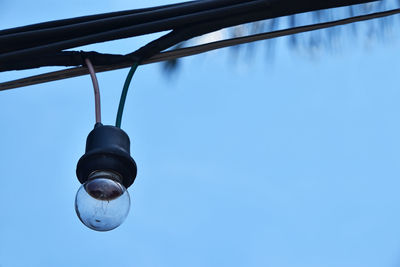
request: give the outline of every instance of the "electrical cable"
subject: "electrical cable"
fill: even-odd
[[[63,19],[33,24],[29,25],[0,30],[0,36],[2,35],[19,33],[46,29],[64,26],[79,23],[86,22],[108,18],[127,15],[134,14],[167,8],[167,7],[180,6],[184,4],[200,1],[203,0],[198,0],[194,1],[191,1],[183,3],[179,3],[166,5],[147,8],[138,9],[121,11],[112,12],[93,15],[83,16],[73,18]]]
[[[90,74],[91,79],[93,84],[95,100],[95,115],[96,123],[101,123],[101,114],[100,97],[100,93],[99,86],[95,71],[93,66],[89,58],[85,58],[85,62]]]
[[[20,70],[37,68],[47,66],[80,66],[85,64],[83,57],[84,58],[89,58],[93,65],[97,66],[104,65],[117,64],[122,62],[126,62],[127,58],[123,55],[115,54],[107,54],[90,51],[85,52],[83,51],[61,51],[59,52],[42,55],[38,57],[30,58],[20,61],[13,61],[8,63],[4,63],[0,64],[0,72],[12,70]]]
[[[374,0],[329,0],[321,1],[313,0],[306,3],[292,0],[286,0],[287,3],[281,0],[256,0],[248,2],[229,6],[166,19],[121,28],[71,39],[47,44],[20,50],[14,50],[10,52],[0,54],[0,60],[4,64],[14,61],[22,60],[29,57],[36,56],[47,53],[53,53],[61,50],[93,43],[113,40],[151,33],[172,29],[184,28],[189,31],[191,26],[196,26],[196,23],[200,23],[204,27],[209,26],[211,29],[200,29],[200,32],[206,33],[212,31],[216,28],[213,24],[217,22],[224,27],[228,27],[250,22],[271,18],[316,10],[343,6],[353,4],[369,2]],[[177,39],[176,43],[180,42]]]
[[[201,45],[172,50],[157,54],[150,58],[142,61],[140,64],[148,64],[175,59],[202,53],[212,50],[246,43],[274,38],[312,31],[369,20],[400,14],[400,9],[394,9],[381,12],[377,12],[344,19],[321,23],[308,25],[270,32],[218,41]],[[0,83],[0,91],[32,85],[69,78],[85,75],[87,73],[86,68],[78,67],[33,76],[6,82]],[[128,57],[125,62],[115,64],[99,66],[97,68],[97,72],[110,71],[125,68],[132,66],[132,60]]]
[[[206,33],[210,30],[217,30],[225,27],[229,20],[221,20],[207,25],[201,24],[192,26],[190,25],[186,28],[174,31],[160,38],[153,41],[134,52],[127,55],[103,54],[93,52],[63,51],[32,59],[26,59],[22,61],[15,61],[8,63],[3,62],[0,66],[0,71],[29,69],[44,66],[78,66],[84,64],[82,61],[82,53],[89,57],[96,66],[111,65],[129,65],[139,57],[146,60],[162,51],[179,43],[187,39]],[[396,9],[380,12],[333,21],[320,24],[313,24],[318,28],[322,28],[351,23],[361,20],[386,16],[395,14],[399,11]],[[261,33],[262,36],[266,35],[271,36],[272,33]],[[286,35],[289,29],[283,30],[282,34]],[[292,28],[292,32],[295,32],[302,29]],[[309,29],[313,25],[306,25],[305,30]],[[239,41],[234,38],[231,43]],[[235,20],[240,18],[236,17]],[[194,47],[193,49],[197,51]]]
[[[140,62],[138,61],[134,63],[130,69],[125,81],[124,84],[119,103],[115,126],[119,128],[121,127],[121,123],[122,117],[123,112],[129,87],[130,84],[133,76]]]
[[[135,25],[158,21],[162,19],[169,19],[198,12],[214,10],[217,8],[226,7],[230,5],[243,3],[243,0],[208,0],[196,2],[186,3],[177,6],[173,6],[161,8],[154,10],[147,11],[95,20],[48,28],[37,30],[21,32],[12,34],[0,35],[0,52],[3,53],[12,50],[17,50],[42,45],[51,42],[56,42],[89,35]],[[247,0],[248,3],[256,0]],[[27,39],[32,40],[31,42],[26,42]]]
[[[92,34],[88,34],[83,36],[59,41],[52,42],[41,45],[8,52],[0,54],[0,62],[7,62],[21,60],[25,57],[41,54],[49,53],[84,45],[130,37],[169,30],[192,23],[205,21],[227,17],[228,15],[235,16],[239,14],[246,14],[249,18],[248,22],[252,21],[251,16],[254,11],[266,8],[270,1],[278,1],[276,0],[256,0],[248,2],[232,5],[227,7],[219,8],[197,12],[193,14],[167,18],[120,28]],[[7,43],[7,36],[0,37],[1,43]],[[24,43],[29,43],[25,38]],[[0,50],[4,50],[3,46]],[[15,43],[11,48],[16,45]],[[265,12],[268,14],[271,12]]]

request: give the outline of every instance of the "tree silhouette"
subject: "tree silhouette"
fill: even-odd
[[[286,28],[290,28],[315,23],[319,23],[356,16],[368,13],[379,12],[400,7],[400,0],[382,0],[380,1],[327,10],[323,10],[277,18],[241,25],[222,30],[218,34],[221,38],[233,38],[265,32],[270,32]],[[387,40],[396,23],[396,17],[387,17],[369,21],[362,24],[354,24],[340,27],[336,27],[300,34],[295,34],[288,37],[287,47],[292,51],[299,51],[311,54],[317,51],[323,50],[334,51],[337,49],[337,40],[346,36],[353,39],[357,39],[365,42],[373,40]],[[258,44],[250,43],[249,44],[236,46],[231,49],[234,58],[238,58],[240,49],[247,49],[246,57],[253,56],[254,46]],[[180,59],[174,59],[163,63],[164,72],[168,75],[172,74],[179,69]],[[174,48],[180,48],[210,41],[210,38],[205,37],[201,37],[181,43]],[[274,52],[276,39],[264,40],[265,50],[270,59]],[[213,42],[219,39],[212,39]]]

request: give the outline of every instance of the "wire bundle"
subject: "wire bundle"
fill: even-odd
[[[127,61],[133,63],[125,81],[121,95],[116,120],[116,127],[120,127],[127,94],[131,80],[139,64],[166,49],[188,39],[224,28],[250,22],[316,10],[375,1],[373,0],[327,0],[323,1],[311,0],[301,3],[295,0],[204,0],[144,9],[116,12],[42,23],[0,31],[0,71],[52,65],[86,65],[92,79],[95,96],[95,105],[96,123],[101,123],[100,98],[99,88],[92,60],[98,65],[120,64]],[[132,53],[127,55],[113,55],[88,52],[63,51],[63,50],[89,44],[163,31],[171,29],[169,33],[151,42]]]
[[[58,65],[63,66],[75,66],[84,65],[83,58],[86,57],[90,58],[94,65],[107,65],[125,62],[131,63],[145,60],[174,45],[191,38],[224,28],[250,22],[305,12],[369,2],[375,0],[311,0],[307,1],[289,0],[203,0],[143,9],[132,10],[95,15],[42,23],[0,31],[0,71]],[[83,57],[81,52],[67,51],[63,50],[91,44],[158,32],[167,30],[171,31],[162,37],[127,55],[87,54]]]

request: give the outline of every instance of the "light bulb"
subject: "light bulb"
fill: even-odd
[[[82,185],[77,192],[75,200],[75,210],[81,222],[91,229],[99,231],[108,231],[117,227],[123,223],[126,218],[130,208],[130,198],[127,190],[133,183],[137,173],[137,169],[135,161],[130,155],[130,141],[128,136],[124,131],[117,127],[96,123],[95,127],[89,134],[86,141],[86,146],[85,153],[78,161],[76,172],[78,180]]]
[[[98,231],[108,231],[117,227],[123,223],[129,213],[130,205],[130,197],[128,192],[124,186],[119,181],[119,176],[114,173],[106,171],[99,171],[91,175],[88,179],[79,189],[76,195],[75,202],[75,210],[81,222],[91,229]]]

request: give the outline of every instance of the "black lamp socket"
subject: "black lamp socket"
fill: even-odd
[[[137,167],[135,162],[130,155],[130,141],[128,135],[121,129],[117,127],[97,123],[94,128],[89,134],[87,138],[85,154],[80,158],[77,165],[76,174],[78,179],[82,184],[85,183],[92,174],[99,171],[110,171],[117,174],[121,179],[121,183],[127,188],[133,184],[137,174]]]

